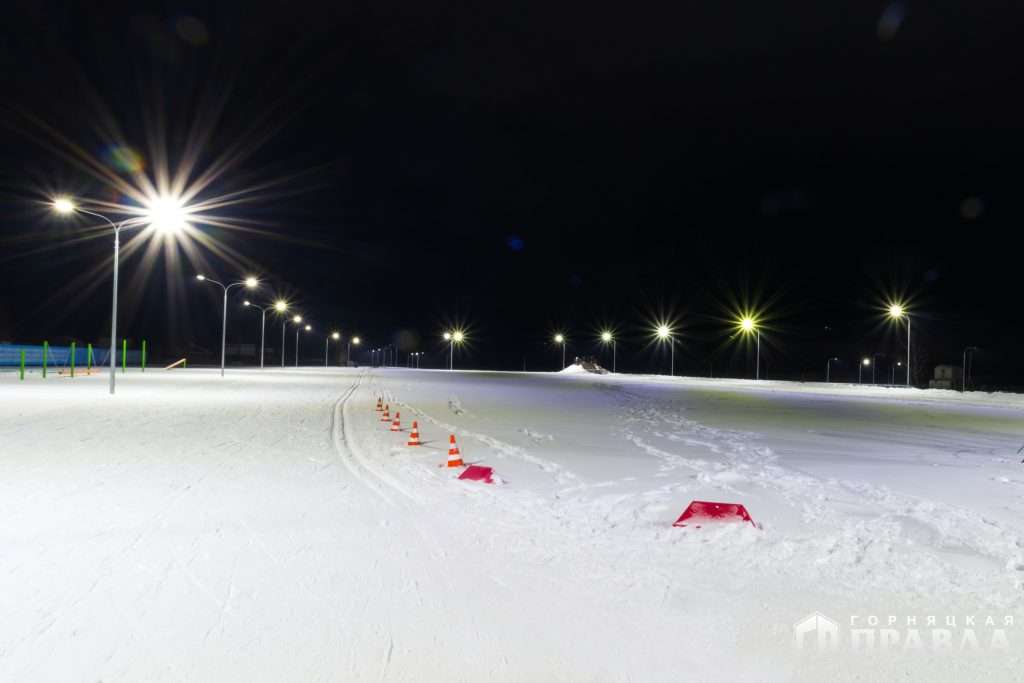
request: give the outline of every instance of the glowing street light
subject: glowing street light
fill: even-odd
[[[311,331],[311,326],[307,324],[304,328],[299,324],[303,321],[301,316],[294,316],[293,321],[296,325],[295,359],[295,367],[298,368],[299,352],[299,335],[302,330]]]
[[[261,339],[260,370],[264,369],[265,351],[265,334],[266,314],[268,310],[275,311],[281,313],[285,311],[287,307],[286,303],[282,301],[275,302],[272,308],[269,306],[263,307],[251,303],[247,300],[243,302],[246,307],[251,307],[261,311]]]
[[[864,366],[871,366],[871,358],[863,358],[859,367],[858,378],[858,383],[862,384],[862,373]]]
[[[830,365],[833,361],[838,362],[839,358],[835,357],[831,358],[827,361],[826,368],[826,383],[830,383]]]
[[[114,248],[113,271],[111,333],[110,366],[110,374],[109,391],[112,396],[115,392],[117,324],[118,289],[119,269],[119,234],[121,229],[127,226],[135,226],[149,223],[153,225],[163,225],[168,222],[174,223],[173,218],[169,211],[163,208],[158,212],[152,207],[147,207],[143,215],[131,217],[115,224],[111,219],[104,215],[81,208],[70,197],[56,197],[52,203],[52,207],[55,212],[62,215],[69,215],[76,212],[96,217],[108,223],[114,231]],[[176,225],[185,226],[183,220]],[[182,207],[180,211],[182,215],[185,211]]]
[[[564,334],[559,333],[554,336],[554,343],[562,345],[562,367],[564,370],[566,366],[565,361],[566,340]]]
[[[674,337],[672,329],[663,323],[656,328],[655,333],[659,341],[664,342],[667,340],[670,346],[670,376],[674,376]]]
[[[200,274],[195,277],[200,281],[209,282],[220,286],[223,290],[223,311],[222,334],[222,352],[221,375],[223,378],[225,370],[226,344],[226,328],[228,297],[228,293],[231,288],[237,286],[244,286],[248,288],[256,288],[259,284],[257,279],[253,277],[249,277],[242,281],[225,284],[218,281],[207,278],[204,275]]]
[[[459,330],[454,330],[450,332],[446,332],[442,335],[444,340],[448,341],[450,345],[450,350],[449,369],[453,371],[453,362],[454,344],[461,344],[464,340],[464,333]]]
[[[616,373],[616,343],[612,332],[606,330],[601,333],[600,338],[602,343],[606,345],[610,343],[612,345],[613,353],[613,373]]]
[[[57,213],[66,215],[75,211],[76,207],[72,200],[64,197],[58,197],[53,202],[53,208]]]
[[[903,365],[902,361],[898,361],[894,364],[890,364],[890,385],[894,385],[895,381],[896,367],[902,367]]]
[[[341,337],[340,333],[336,332],[332,332],[326,339],[325,346],[325,367],[328,367],[329,341],[332,339],[339,341]]]
[[[288,321],[286,315],[288,308],[287,302],[280,300],[274,304],[274,311],[281,316],[282,322],[282,333],[281,356],[281,366],[283,370],[285,366],[286,328]],[[301,321],[301,317],[297,316]]]
[[[346,351],[346,366],[350,360],[350,353],[352,345],[356,345],[358,350],[358,346],[360,343],[360,337],[354,337],[349,340]]]
[[[910,317],[901,304],[895,303],[889,306],[888,313],[890,317],[897,320],[906,318],[907,330],[907,360],[906,385],[908,388],[910,385],[911,354],[911,322]]]
[[[748,316],[740,320],[739,324],[742,332],[746,334],[756,333],[756,373],[755,378],[759,381],[760,355],[760,329],[757,322]]]

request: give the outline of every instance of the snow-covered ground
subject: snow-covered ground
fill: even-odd
[[[1024,468],[1016,451],[1024,439],[1024,397],[881,388],[567,373],[537,374],[307,368],[298,370],[158,371],[120,375],[117,398],[106,395],[106,377],[0,379],[0,680],[482,681],[636,681],[846,679],[1017,680],[1024,667]],[[670,526],[692,499],[744,503],[757,523],[683,528]],[[838,652],[814,653],[812,633],[802,653],[793,649],[793,625],[816,611],[839,623]],[[505,485],[458,481],[445,463],[450,432],[456,435],[465,461],[493,466]],[[373,409],[378,395],[401,413],[403,434],[391,433]],[[426,446],[405,446],[413,418]],[[875,653],[854,652],[870,641]]]

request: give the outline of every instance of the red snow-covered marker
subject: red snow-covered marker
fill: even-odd
[[[745,507],[741,504],[698,501],[692,501],[673,526],[678,527],[694,526],[698,528],[703,524],[749,522],[757,528]]]
[[[482,481],[489,484],[494,484],[492,476],[494,470],[490,467],[475,465],[470,465],[457,479],[464,480]]]

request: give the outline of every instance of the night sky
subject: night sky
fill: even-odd
[[[764,320],[762,363],[768,377],[821,380],[828,357],[842,358],[834,378],[855,378],[857,358],[880,353],[879,382],[891,359],[904,356],[904,333],[885,320],[883,303],[895,297],[908,302],[922,362],[959,362],[964,348],[976,344],[975,373],[982,386],[1024,387],[1019,304],[1022,134],[1020,9],[1007,3],[869,2],[684,3],[276,3],[273,11],[244,4],[5,3],[0,31],[0,340],[22,343],[95,341],[109,336],[111,235],[81,232],[95,222],[52,216],[45,203],[55,192],[119,201],[107,181],[70,160],[90,156],[132,180],[109,153],[116,144],[136,149],[143,173],[151,174],[164,154],[173,173],[190,147],[198,154],[197,173],[227,156],[233,159],[205,194],[242,193],[247,201],[224,210],[243,229],[196,225],[233,257],[200,248],[208,276],[225,279],[256,272],[267,279],[267,297],[285,294],[316,329],[302,350],[306,362],[322,361],[324,334],[332,330],[427,353],[423,366],[441,367],[446,353],[439,334],[452,325],[464,326],[471,343],[457,354],[457,367],[556,370],[561,360],[550,339],[557,330],[569,336],[568,356],[598,354],[597,333],[606,324],[617,329],[619,370],[667,371],[667,358],[650,339],[655,319],[675,321],[677,373],[753,376],[751,345],[731,337],[737,306],[758,311]],[[169,357],[190,346],[218,348],[221,291],[193,280],[198,266],[161,255],[144,266],[137,253],[123,258],[120,333]],[[257,342],[260,316],[232,296],[228,342]]]

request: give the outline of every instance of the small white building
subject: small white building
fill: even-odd
[[[937,365],[934,371],[934,378],[929,381],[929,388],[942,389],[959,389],[962,385],[963,369],[959,366],[948,364]]]

